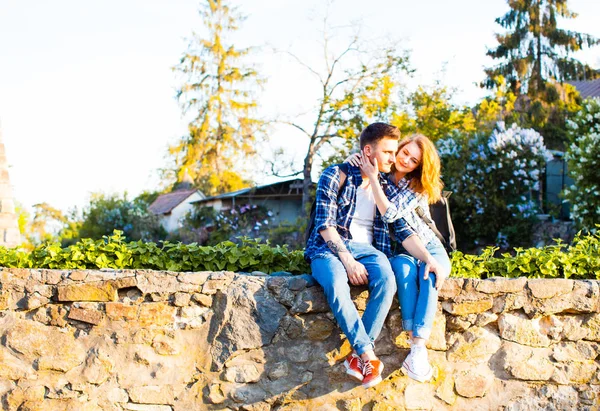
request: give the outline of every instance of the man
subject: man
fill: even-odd
[[[347,175],[341,171],[338,164],[324,170],[317,185],[315,222],[305,250],[305,258],[310,262],[313,276],[322,287],[337,322],[354,350],[345,360],[344,364],[348,374],[360,380],[365,389],[380,383],[383,365],[374,352],[374,342],[380,333],[396,292],[396,282],[387,256],[392,255],[388,229],[377,209],[369,181],[358,167],[349,166]],[[400,133],[396,127],[383,123],[373,123],[364,129],[360,137],[360,147],[371,161],[376,160],[380,172],[389,172],[394,161]],[[397,239],[415,257],[428,263],[433,260],[410,227],[401,219],[395,223],[403,226]],[[353,285],[369,285],[369,301],[361,318],[351,298],[348,282]],[[380,175],[380,181],[388,196],[398,195],[396,188]],[[433,261],[428,270],[438,272]]]

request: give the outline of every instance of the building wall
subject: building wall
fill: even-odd
[[[294,223],[301,214],[301,199],[280,199],[278,200],[271,199],[264,201],[263,205],[273,213],[273,224],[290,223]]]
[[[161,216],[161,224],[167,232],[172,232],[176,230],[180,227],[180,221],[184,218],[186,214],[194,208],[193,204],[191,202],[199,200],[203,198],[200,194],[196,192],[188,197],[188,198],[173,209],[170,214]]]

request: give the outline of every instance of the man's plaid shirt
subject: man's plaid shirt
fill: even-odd
[[[316,193],[316,203],[314,227],[308,240],[304,255],[307,261],[332,253],[319,232],[328,227],[335,227],[345,244],[352,238],[349,229],[356,206],[357,188],[363,183],[360,168],[349,165],[346,180],[341,192],[339,192],[340,182],[340,170],[338,165],[333,165],[324,170],[318,182]],[[373,245],[388,257],[392,257],[392,251],[388,226],[385,221],[390,219],[389,213],[398,211],[389,209],[383,217],[377,209],[374,222]],[[380,182],[387,197],[394,204],[407,204],[413,201],[414,194],[408,190],[400,190],[382,174],[380,174]],[[394,231],[397,240],[401,242],[415,233],[402,217],[393,223]]]

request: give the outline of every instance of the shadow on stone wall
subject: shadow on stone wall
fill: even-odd
[[[135,410],[142,411],[227,410],[264,411],[318,410],[376,411],[393,410],[477,410],[598,409],[600,386],[600,289],[598,281],[518,279],[449,279],[442,290],[429,347],[430,360],[438,372],[431,383],[420,384],[402,375],[399,369],[408,351],[408,336],[402,329],[397,302],[393,305],[375,350],[385,364],[384,382],[368,390],[346,375],[342,363],[351,348],[338,329],[321,290],[310,276],[274,276],[237,274],[226,272],[179,273],[144,271],[70,271],[3,269],[0,273],[0,399],[4,410]],[[353,287],[353,298],[360,311],[364,310],[368,296],[366,288]]]

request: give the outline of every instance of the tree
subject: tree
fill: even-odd
[[[485,70],[487,77],[481,85],[493,89],[496,85],[496,77],[500,75],[505,78],[515,94],[527,94],[531,97],[535,97],[546,90],[546,82],[551,81],[563,82],[569,80],[593,79],[599,76],[598,72],[569,55],[579,50],[599,44],[600,40],[590,35],[558,28],[557,18],[573,19],[578,15],[567,8],[567,0],[508,0],[510,9],[504,16],[497,18],[496,22],[509,31],[504,34],[497,34],[498,47],[487,50],[487,55],[503,62]]]
[[[331,45],[333,36],[325,18],[323,33],[323,69],[318,69],[306,63],[293,53],[287,52],[296,62],[307,70],[318,80],[319,94],[316,105],[311,112],[313,117],[312,124],[308,127],[296,121],[280,121],[295,128],[308,140],[308,147],[304,158],[302,170],[290,175],[303,175],[303,208],[306,212],[310,200],[311,176],[317,156],[324,147],[334,148],[334,154],[323,163],[339,162],[352,148],[356,147],[359,135],[363,128],[373,121],[388,121],[395,108],[394,99],[396,89],[399,83],[398,76],[402,73],[411,73],[407,51],[398,52],[395,45],[378,47],[372,43],[362,42],[357,34],[353,35],[346,45],[336,52]],[[275,175],[282,176],[275,171]]]
[[[47,203],[40,203],[33,206],[35,214],[30,227],[33,242],[39,243],[51,240],[56,237],[59,232],[67,222],[67,219],[62,212],[62,211],[53,207]]]
[[[240,164],[237,160],[254,154],[257,137],[265,124],[253,115],[257,105],[254,92],[263,82],[256,70],[244,64],[243,60],[250,52],[250,48],[238,49],[228,43],[228,36],[238,30],[238,25],[244,18],[224,0],[206,0],[200,11],[207,35],[194,33],[187,50],[173,69],[184,77],[184,82],[176,93],[184,113],[193,112],[194,117],[189,126],[189,134],[169,148],[169,152],[175,161],[174,173],[177,181],[181,181],[186,170],[200,190],[209,195],[240,189],[249,184],[233,165]]]
[[[438,82],[432,87],[419,86],[417,90],[409,95],[408,100],[405,104],[406,108],[393,114],[391,122],[400,129],[404,136],[416,132],[424,134],[434,141],[444,138],[455,132],[469,133],[475,131],[475,118],[468,107],[457,107],[451,101],[454,90],[449,89]]]
[[[127,194],[119,195],[108,195],[96,193],[91,197],[90,203],[83,209],[83,217],[79,231],[80,238],[87,238],[98,239],[105,235],[111,235],[115,229],[123,231],[128,240],[157,241],[166,238],[166,233],[160,224],[157,216],[148,213],[144,194],[144,198],[131,201],[127,200]]]

